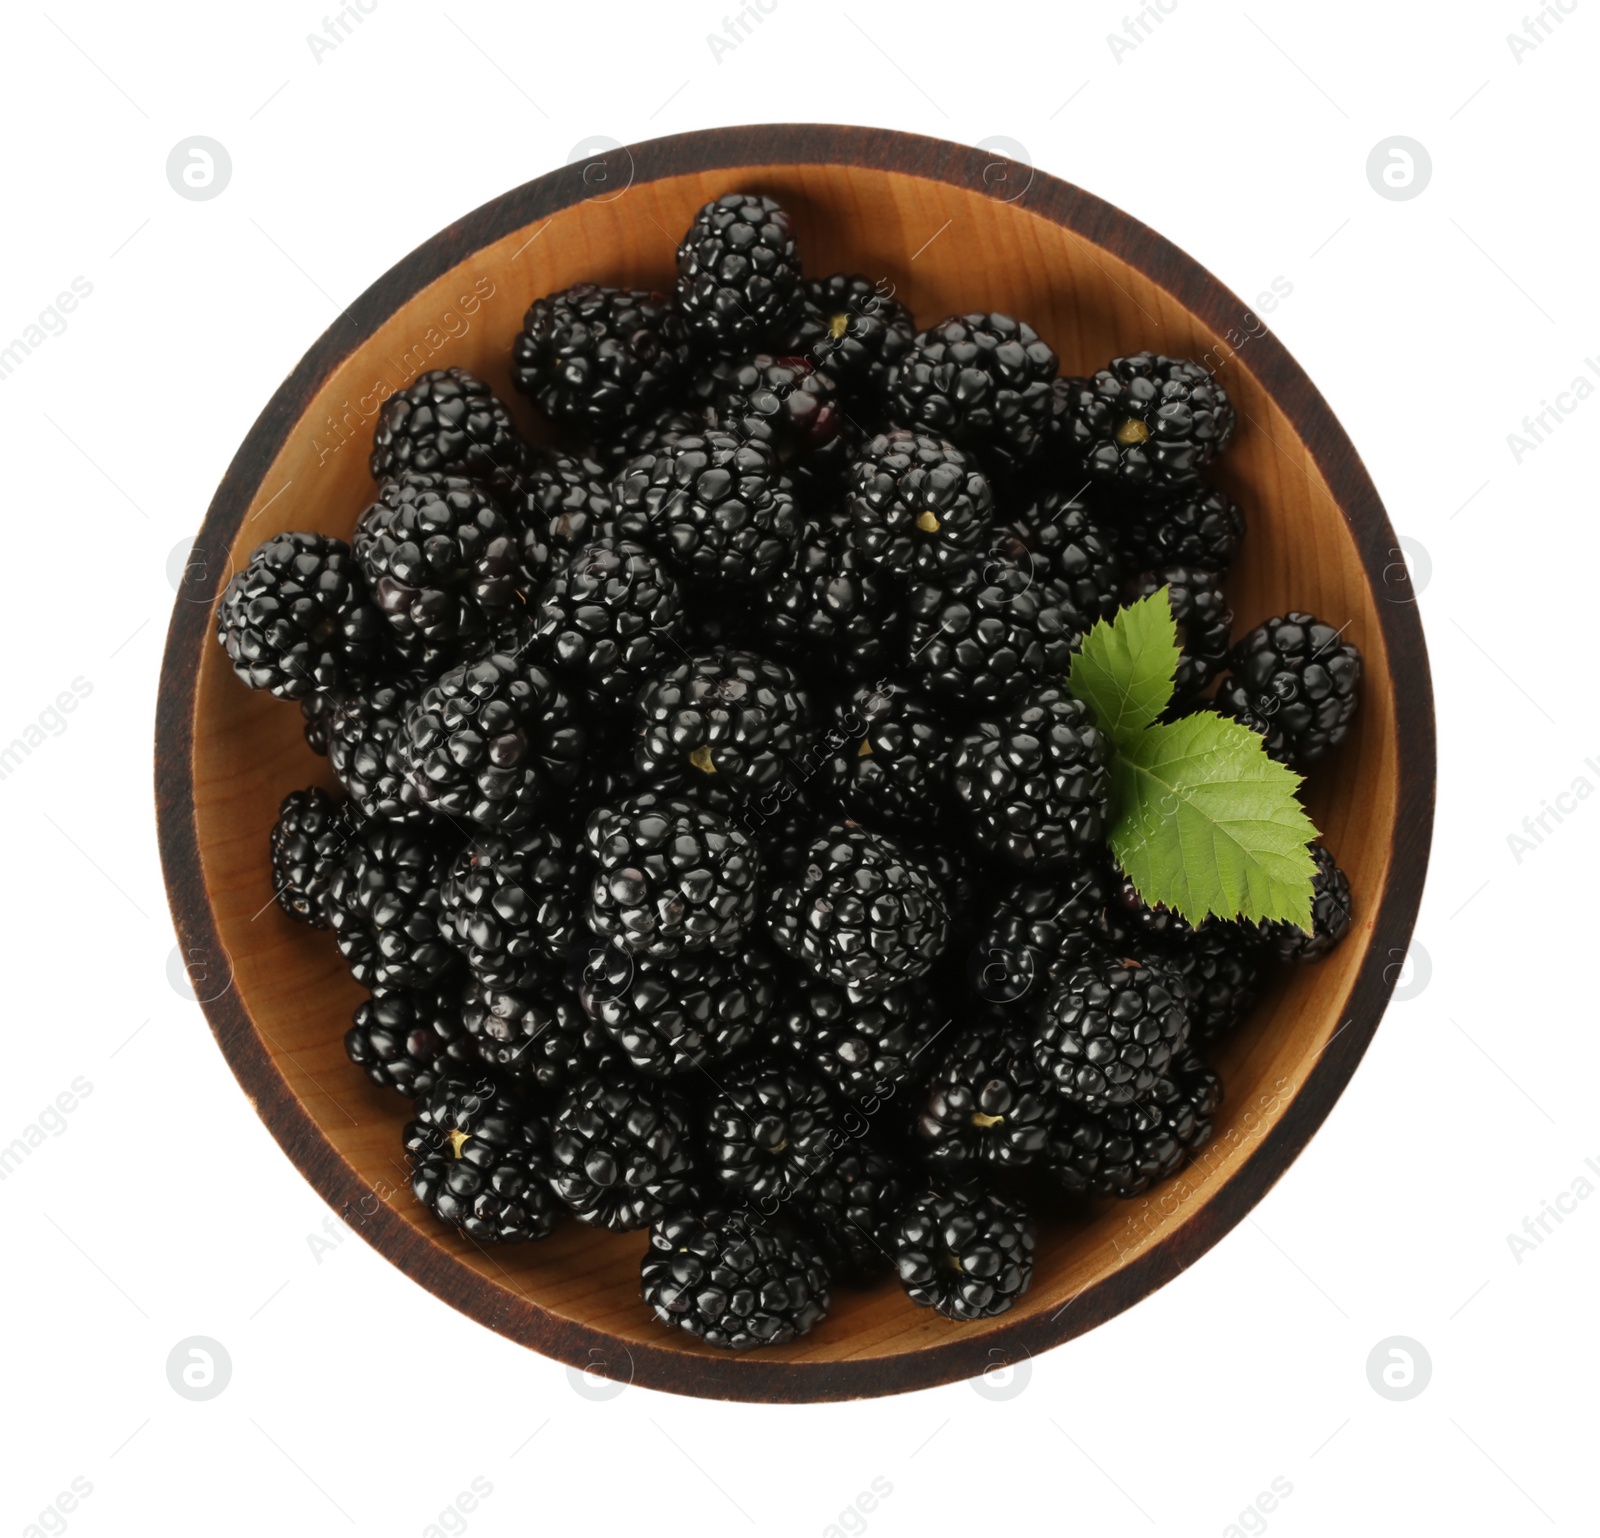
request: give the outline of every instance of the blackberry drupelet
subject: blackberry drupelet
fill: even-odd
[[[250,688],[266,690],[281,699],[301,699],[310,694],[335,692],[346,679],[359,675],[378,658],[386,629],[346,542],[316,533],[292,532],[278,535],[257,546],[245,568],[229,580],[217,608],[217,636],[238,678]]]
[[[757,346],[785,325],[798,307],[801,270],[788,214],[774,200],[759,195],[731,193],[709,202],[700,209],[677,249],[676,302],[694,339],[721,352]]]
[[[713,359],[693,383],[691,395],[709,425],[721,427],[742,439],[759,439],[769,446],[780,469],[796,478],[796,484],[823,492],[835,489],[843,477],[855,435],[841,405],[837,383],[802,357],[758,353],[749,357]]]
[[[614,536],[615,505],[610,489],[611,472],[594,458],[576,456],[546,448],[531,452],[512,506],[517,523],[523,528],[524,572],[536,579],[544,572],[560,570],[576,551],[595,539]]]
[[[946,439],[924,432],[897,429],[876,435],[863,446],[851,464],[848,492],[853,544],[868,560],[891,571],[905,573],[917,569],[932,579],[965,559],[989,540],[995,502],[989,481],[975,461]]]
[[[652,455],[682,437],[701,435],[709,425],[704,412],[691,410],[681,405],[660,407],[656,412],[627,427],[608,446],[596,446],[596,453],[603,453],[613,468],[613,476],[622,471],[631,460],[642,455]]]
[[[771,1035],[800,1061],[822,1073],[838,1092],[870,1114],[927,1065],[923,1051],[942,1036],[947,1023],[924,980],[862,999],[839,985],[805,976],[786,986],[783,1001],[773,1014]]]
[[[479,1063],[476,1048],[463,1023],[464,970],[452,966],[423,988],[384,990],[359,1004],[344,1039],[346,1055],[377,1085],[393,1089],[413,1100],[428,1094],[441,1077],[471,1073]]]
[[[442,933],[467,960],[480,982],[491,989],[513,989],[533,986],[555,962],[563,962],[579,934],[579,898],[574,877],[575,841],[557,825],[547,824],[510,835],[484,834],[470,839],[443,877],[440,887]]]
[[[1083,485],[1070,493],[1058,486],[1044,489],[1031,498],[1011,521],[1010,528],[1034,559],[1036,569],[1064,584],[1076,609],[1088,620],[1113,618],[1120,603],[1123,566],[1115,545],[1115,510],[1108,507],[1092,485]],[[1002,558],[1008,552],[1002,543],[990,559]]]
[[[646,791],[617,805],[595,809],[587,820],[586,838],[593,862],[587,916],[590,928],[602,939],[616,941],[633,953],[664,961],[682,953],[735,948],[756,919],[760,894],[760,858],[750,839],[722,816],[687,800]]]
[[[963,1184],[947,1191],[935,1190],[920,1195],[904,1208],[892,1231],[895,1270],[911,1301],[955,1320],[984,1319],[1004,1313],[1026,1292],[1032,1276],[1035,1235],[1031,1219],[1018,1203],[972,1184]]]
[[[1044,448],[1058,363],[1055,353],[1028,324],[998,313],[973,313],[950,317],[916,336],[908,352],[891,369],[888,383],[891,417],[900,425],[948,438],[963,447],[987,451],[991,465],[1009,468],[1032,459]]]
[[[1195,700],[1227,664],[1232,616],[1220,578],[1210,572],[1181,566],[1169,566],[1143,572],[1130,581],[1125,597],[1130,602],[1148,597],[1165,586],[1177,629],[1177,638],[1181,653],[1175,675],[1174,698],[1180,703]]]
[[[1297,769],[1304,769],[1345,740],[1358,706],[1362,664],[1360,652],[1333,627],[1304,612],[1294,611],[1267,621],[1236,644],[1229,657],[1230,670],[1216,696],[1216,709],[1263,735],[1268,755]]]
[[[678,583],[646,548],[629,540],[598,538],[582,548],[545,584],[531,606],[534,648],[586,692],[604,702],[620,700],[634,690],[661,654],[677,651],[684,626],[683,602]]]
[[[283,801],[269,840],[274,891],[278,905],[288,917],[318,930],[329,927],[320,906],[332,872],[356,835],[361,822],[347,803],[337,802],[323,790],[315,788],[290,793]]]
[[[1000,721],[984,721],[962,739],[952,759],[951,788],[970,813],[978,842],[988,854],[1028,868],[1061,864],[1095,849],[1104,841],[1110,807],[1110,746],[1096,725],[1089,707],[1059,687],[1037,689]]]
[[[849,815],[870,825],[908,832],[925,832],[944,818],[952,802],[949,767],[950,733],[945,721],[921,695],[889,683],[862,685],[839,710],[821,742],[833,750],[818,774],[822,785],[843,804]]]
[[[1256,1000],[1260,979],[1260,965],[1240,926],[1213,922],[1161,948],[1161,959],[1171,972],[1184,983],[1187,993],[1186,1007],[1191,1023],[1191,1042],[1202,1046],[1228,1034],[1241,1022]]]
[[[311,693],[301,697],[299,701],[304,739],[312,752],[320,756],[328,755],[331,718],[339,702],[339,696],[332,693]]]
[[[640,1271],[643,1300],[661,1323],[680,1328],[714,1346],[737,1350],[780,1344],[807,1334],[825,1315],[830,1304],[829,1272],[809,1239],[790,1234],[744,1209],[719,1207],[702,1213],[675,1212],[654,1224]]]
[[[323,912],[354,979],[369,989],[422,987],[446,970],[456,955],[440,934],[439,854],[432,831],[391,823],[367,823],[330,874],[323,898]]]
[[[835,824],[811,845],[803,867],[773,890],[767,916],[778,946],[817,976],[868,996],[882,993],[924,976],[945,949],[950,922],[946,898],[932,874],[890,839],[852,824]]]
[[[411,1161],[413,1194],[443,1222],[459,1228],[477,1242],[519,1242],[544,1238],[555,1228],[561,1211],[548,1186],[547,1131],[540,1117],[486,1075],[460,1079],[442,1078],[418,1105],[418,1116],[405,1129],[405,1146]]]
[[[512,382],[553,421],[597,433],[607,433],[649,411],[654,403],[672,392],[689,372],[690,348],[684,320],[661,295],[583,283],[533,301],[512,348]]]
[[[552,1182],[557,1194],[582,1221],[617,1231],[644,1227],[684,1201],[693,1169],[691,1122],[687,1101],[670,1085],[633,1082],[628,1077],[590,1074],[566,1090],[551,1123]]]
[[[1073,381],[1067,391],[1068,410],[1063,435],[1090,475],[1130,488],[1163,491],[1192,486],[1210,463],[1227,448],[1235,425],[1235,411],[1224,390],[1200,363],[1147,352],[1114,360],[1090,379]]]
[[[1089,953],[1059,979],[1044,998],[1037,1024],[1035,1055],[1039,1067],[1065,1097],[1098,1110],[1108,1105],[1126,1105],[1150,1094],[1172,1060],[1187,1044],[1190,1032],[1185,984],[1164,965],[1103,953]]]
[[[1349,931],[1352,920],[1352,895],[1348,878],[1338,866],[1331,852],[1323,844],[1313,844],[1310,851],[1316,866],[1312,891],[1312,927],[1308,932],[1281,921],[1259,925],[1259,934],[1266,946],[1285,962],[1314,962],[1322,959],[1334,949]]]
[[[801,1218],[833,1276],[845,1283],[866,1284],[892,1267],[895,1220],[912,1193],[911,1184],[896,1160],[868,1143],[858,1141],[843,1144],[792,1198],[791,1209]]]
[[[468,981],[461,1002],[461,1023],[479,1060],[515,1088],[542,1102],[592,1072],[608,1070],[606,1038],[584,1016],[558,969],[552,968],[529,988],[493,990],[474,977]]]
[[[365,693],[350,694],[334,706],[329,719],[329,761],[352,802],[369,820],[426,823],[431,814],[409,793],[398,749],[411,698],[401,685],[378,684]]]
[[[999,1011],[990,1009],[950,1044],[935,1064],[917,1102],[914,1134],[921,1157],[931,1166],[958,1178],[976,1175],[979,1171],[1020,1169],[1042,1158],[1060,1101],[1036,1062],[1028,1034]]]
[[[1237,503],[1221,489],[1197,486],[1156,495],[1130,497],[1119,509],[1115,530],[1127,568],[1136,571],[1171,565],[1187,566],[1225,576],[1236,558],[1245,532],[1245,515]]]
[[[849,398],[877,406],[886,398],[889,370],[909,349],[917,331],[910,312],[877,284],[859,275],[836,274],[801,283],[799,313],[782,335],[779,351],[804,356],[833,378]]]
[[[831,1153],[845,1140],[839,1112],[823,1081],[791,1060],[774,1057],[755,1057],[717,1075],[717,1092],[704,1117],[703,1136],[708,1170],[734,1199],[760,1204],[792,1198],[826,1163]]]
[[[383,481],[410,471],[468,477],[506,492],[516,486],[526,449],[504,405],[484,382],[459,367],[421,373],[410,386],[386,400],[379,415],[370,462],[372,478]]]
[[[1029,878],[1004,895],[980,933],[968,960],[968,984],[980,999],[994,1004],[1032,1003],[1041,997],[1063,966],[1075,965],[1078,958],[1107,938],[1105,915],[1111,879],[1096,856],[1072,858],[1043,877]]]
[[[572,701],[546,669],[497,650],[446,672],[411,705],[395,748],[412,796],[441,816],[470,821],[490,831],[514,831],[550,817],[561,805],[561,797],[577,782],[585,741]]]
[[[1147,903],[1130,878],[1123,876],[1114,881],[1112,900],[1106,911],[1107,931],[1118,943],[1139,949],[1147,936],[1165,944],[1186,942],[1200,932],[1222,931],[1221,921],[1207,918],[1198,929],[1178,911],[1159,903]]]

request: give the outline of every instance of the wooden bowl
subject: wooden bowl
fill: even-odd
[[[1397,541],[1365,470],[1325,402],[1253,310],[1160,236],[1078,188],[986,152],[915,136],[843,126],[761,126],[667,137],[570,165],[501,196],[435,236],[373,285],[320,338],[258,418],[211,502],[170,627],[158,704],[156,777],[161,851],[178,936],[218,1042],[261,1117],[306,1178],[376,1248],[430,1291],[506,1336],[585,1369],[671,1391],[746,1400],[828,1400],[908,1390],[981,1373],[1076,1336],[1130,1306],[1196,1260],[1249,1212],[1327,1116],[1374,1033],[1406,951],[1423,884],[1434,793],[1434,729],[1423,635]],[[1007,1316],[960,1326],[910,1304],[892,1280],[869,1292],[838,1292],[832,1314],[810,1336],[785,1347],[732,1356],[656,1325],[639,1301],[637,1269],[645,1238],[566,1225],[544,1244],[482,1249],[436,1223],[408,1192],[399,1132],[410,1108],[346,1061],[341,1041],[359,995],[328,936],[292,924],[272,904],[266,840],[282,795],[310,783],[334,786],[328,766],[302,743],[299,711],[239,686],[213,636],[213,602],[227,576],[269,534],[306,527],[348,537],[372,489],[366,464],[377,400],[425,368],[461,365],[492,383],[532,435],[537,425],[508,380],[509,345],[531,298],[581,280],[670,289],[677,236],[705,200],[735,189],[772,193],[791,211],[808,271],[850,270],[890,280],[922,324],[979,307],[1029,319],[1076,374],[1145,347],[1211,361],[1239,409],[1239,434],[1218,476],[1252,520],[1230,591],[1239,631],[1292,607],[1347,624],[1367,663],[1362,708],[1351,739],[1311,777],[1309,808],[1353,882],[1356,928],[1329,960],[1281,979],[1218,1057],[1227,1091],[1215,1138],[1190,1167],[1141,1199],[1042,1224],[1033,1287]]]

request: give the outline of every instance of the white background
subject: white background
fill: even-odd
[[[1585,800],[1519,861],[1507,838],[1580,776],[1600,787],[1595,687],[1596,403],[1583,402],[1518,463],[1507,438],[1600,354],[1593,197],[1598,0],[1579,0],[1550,38],[1515,56],[1524,4],[1177,4],[1133,49],[1110,48],[1134,0],[972,7],[778,0],[759,30],[717,58],[722,3],[434,7],[380,0],[353,35],[316,60],[317,5],[52,4],[7,13],[0,342],[20,333],[77,276],[93,293],[0,384],[4,650],[0,741],[20,733],[78,678],[93,692],[0,787],[9,882],[0,1145],[81,1077],[93,1088],[0,1187],[5,1237],[3,1531],[22,1533],[75,1477],[93,1488],[63,1520],[71,1533],[424,1533],[477,1478],[493,1492],[441,1530],[824,1533],[875,1479],[892,1491],[849,1531],[1223,1534],[1276,1478],[1293,1492],[1238,1530],[1293,1534],[1591,1531],[1599,1200],[1586,1200],[1519,1258],[1506,1238],[1597,1163],[1594,904],[1600,806]],[[624,142],[703,126],[790,119],[861,121],[976,143],[993,134],[1164,232],[1243,296],[1292,283],[1271,321],[1358,444],[1411,556],[1428,633],[1439,714],[1439,823],[1412,963],[1373,1047],[1325,1128],[1254,1215],[1186,1275],[1112,1323],[1044,1357],[998,1401],[967,1385],[823,1409],[722,1406],[631,1389],[604,1403],[580,1395],[566,1371],[457,1316],[352,1238],[314,1255],[328,1213],[253,1116],[193,1004],[174,990],[148,772],[157,667],[173,593],[168,567],[260,406],[341,306],[437,228],[602,134]],[[183,201],[165,178],[168,150],[195,133],[227,146],[233,180],[215,201]],[[168,1352],[195,1334],[225,1345],[233,1376],[218,1398],[191,1403],[167,1384]],[[1434,169],[1420,197],[1391,202],[1368,184],[1368,152],[1397,133],[1424,144]],[[1420,1396],[1392,1403],[1368,1384],[1368,1353],[1396,1334],[1422,1343],[1433,1373]]]

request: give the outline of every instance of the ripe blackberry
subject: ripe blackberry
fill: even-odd
[[[834,1278],[860,1285],[889,1270],[893,1263],[893,1238],[896,1219],[912,1193],[910,1183],[897,1161],[871,1145],[860,1141],[843,1144],[792,1198],[792,1209],[800,1216]]]
[[[664,441],[658,448],[629,460],[614,484],[617,533],[655,549],[684,575],[709,584],[746,584],[767,581],[790,561],[802,525],[789,481],[781,475],[769,444],[714,427]]]
[[[988,853],[1025,867],[1049,866],[1089,852],[1103,843],[1110,809],[1110,747],[1094,722],[1091,710],[1061,687],[1045,687],[1027,696],[1001,721],[983,721],[961,741],[952,759],[951,782],[955,795],[967,806],[979,843]]]
[[[469,820],[490,831],[513,831],[549,817],[562,795],[577,782],[585,739],[571,700],[545,668],[497,651],[447,671],[410,706],[396,749],[411,795],[440,815]]]
[[[711,777],[741,796],[772,789],[805,751],[813,735],[811,697],[791,668],[745,651],[722,648],[684,660],[657,674],[641,691],[635,709],[637,737],[636,762],[642,778],[670,787],[691,786]]]
[[[352,693],[335,704],[329,719],[329,761],[352,802],[366,818],[378,821],[428,822],[431,814],[408,792],[398,748],[411,698],[400,685],[378,684],[365,693]]]
[[[917,330],[909,311],[876,283],[858,275],[835,274],[801,283],[799,312],[783,334],[779,351],[803,356],[836,381],[846,396],[869,404],[880,404],[886,395],[890,368],[909,350]]]
[[[777,945],[816,975],[865,995],[881,994],[924,975],[944,950],[950,926],[946,900],[931,872],[888,838],[851,824],[835,824],[811,845],[803,868],[773,890],[768,916]]]
[[[566,1089],[591,1072],[608,1069],[605,1037],[589,1023],[557,970],[551,969],[529,988],[494,989],[473,978],[468,981],[460,1005],[461,1023],[479,1060],[512,1086],[531,1096],[544,1097]]]
[[[579,932],[579,900],[572,875],[576,851],[572,839],[555,825],[547,824],[510,835],[487,834],[472,838],[457,856],[440,883],[442,933],[462,953],[481,982],[490,989],[528,988],[549,970],[550,963],[564,961]]]
[[[357,524],[354,551],[375,600],[403,645],[442,647],[471,643],[487,636],[519,602],[519,588],[524,582],[522,539],[498,505],[481,487],[460,476],[409,474],[384,484]]]
[[[677,582],[643,546],[624,540],[599,538],[577,551],[540,591],[532,606],[534,644],[539,652],[591,694],[611,702],[631,693],[661,653],[677,647],[684,626],[682,598]]]
[[[1345,740],[1358,706],[1362,664],[1358,648],[1341,637],[1341,631],[1304,612],[1295,611],[1271,619],[1240,640],[1229,655],[1230,670],[1217,694],[1217,709],[1263,735],[1269,755],[1299,770],[1309,766]]]
[[[610,472],[594,458],[574,456],[547,448],[531,452],[512,506],[518,522],[524,531],[524,568],[531,568],[536,576],[542,570],[541,555],[548,560],[550,572],[561,569],[576,551],[594,539],[614,536],[615,505],[609,488]]]
[[[1252,1009],[1258,992],[1261,968],[1238,925],[1207,923],[1202,929],[1163,947],[1160,957],[1169,970],[1184,983],[1187,993],[1186,1007],[1191,1023],[1191,1042],[1202,1046],[1231,1032]]]
[[[779,468],[796,479],[797,484],[821,490],[832,489],[842,480],[855,435],[841,405],[838,386],[829,375],[816,370],[806,358],[759,353],[749,357],[713,359],[694,382],[690,396],[704,414],[708,425],[722,427],[742,439],[757,438],[769,445]]]
[[[1123,567],[1116,550],[1112,512],[1087,484],[1070,493],[1058,486],[1046,488],[1033,497],[1011,521],[1010,529],[1034,559],[1035,571],[1063,583],[1076,609],[1088,620],[1113,618],[1122,600]],[[990,561],[1000,561],[1012,553],[1003,542],[991,554]]]
[[[408,471],[467,477],[504,490],[516,485],[526,448],[503,404],[485,383],[459,367],[427,371],[383,404],[376,428],[369,470],[376,481],[396,478]]]
[[[585,972],[578,996],[585,1013],[599,1024],[635,1070],[653,1076],[684,1076],[735,1056],[764,1030],[776,998],[776,976],[771,957],[758,946],[746,946],[734,952],[702,952],[658,961],[633,957],[612,945]]]
[[[646,791],[613,807],[598,808],[587,818],[586,839],[594,861],[587,915],[590,928],[604,940],[614,940],[633,953],[664,961],[684,952],[735,948],[755,919],[759,897],[760,858],[748,837],[719,814],[681,799]]]
[[[661,1323],[680,1328],[712,1345],[735,1350],[781,1344],[808,1333],[825,1315],[830,1303],[828,1270],[808,1239],[790,1234],[742,1209],[719,1207],[701,1214],[673,1213],[654,1224],[640,1271],[643,1300]]]
[[[1144,938],[1152,938],[1164,944],[1186,942],[1200,933],[1221,932],[1223,927],[1218,920],[1206,919],[1198,928],[1176,910],[1159,903],[1147,903],[1130,878],[1123,876],[1114,883],[1112,900],[1107,909],[1107,930],[1119,943],[1139,948]]]
[[[948,1022],[937,1008],[931,992],[923,980],[862,999],[843,987],[807,976],[786,987],[783,1001],[773,1014],[771,1035],[802,1062],[819,1071],[845,1098],[871,1112],[926,1065],[922,1053],[940,1038]]]
[[[684,320],[661,295],[582,283],[534,301],[513,346],[511,372],[515,387],[533,400],[550,420],[603,434],[648,411],[653,403],[674,390],[687,373],[691,356]]]
[[[1347,876],[1337,865],[1333,855],[1324,845],[1314,844],[1310,851],[1317,868],[1313,880],[1312,927],[1308,932],[1281,921],[1259,925],[1259,937],[1283,962],[1314,962],[1322,959],[1334,949],[1349,931],[1352,921],[1352,892]]]
[[[988,451],[995,463],[1009,466],[1030,460],[1042,449],[1051,412],[1052,384],[1059,370],[1056,354],[1028,324],[999,313],[973,313],[949,318],[919,334],[889,374],[890,414],[899,424],[950,439],[962,447]]]
[[[693,337],[721,352],[756,346],[779,330],[797,308],[801,270],[788,214],[773,200],[759,195],[731,193],[709,202],[698,212],[677,249],[676,302]]]
[[[1058,1109],[1058,1097],[1035,1061],[1030,1037],[997,1011],[990,1010],[972,1028],[948,1046],[933,1069],[918,1099],[915,1135],[920,1154],[929,1165],[957,1177],[976,1175],[980,1170],[1022,1168],[1042,1158]]]
[[[428,1094],[441,1077],[471,1073],[478,1063],[478,1055],[463,1022],[464,975],[461,969],[450,968],[423,988],[387,990],[371,996],[358,1006],[344,1040],[346,1054],[374,1084],[395,1090],[413,1100]]]
[[[818,777],[853,817],[875,826],[910,832],[924,831],[943,818],[951,802],[948,726],[930,704],[919,694],[890,684],[868,684],[861,687],[843,704],[821,741],[833,749]]]
[[[1109,1105],[1125,1105],[1149,1095],[1175,1055],[1187,1044],[1190,1032],[1184,983],[1163,965],[1124,958],[1105,952],[1086,954],[1070,972],[1065,972],[1043,1000],[1035,1043],[1037,1065],[1066,1098],[1099,1109]]]
[[[954,1320],[976,1320],[1004,1314],[1028,1288],[1032,1275],[1035,1234],[1031,1219],[1018,1203],[969,1183],[945,1191],[930,1191],[913,1200],[902,1212],[892,1231],[896,1273],[912,1301]]]
[[[329,749],[329,735],[332,716],[339,702],[339,697],[332,693],[313,693],[302,696],[299,701],[302,718],[303,734],[308,747],[318,756],[326,756]]]
[[[1116,531],[1127,568],[1136,571],[1172,565],[1187,566],[1225,576],[1235,560],[1245,532],[1245,516],[1238,504],[1221,489],[1195,486],[1161,494],[1129,498],[1119,510]]]
[[[985,1002],[1004,1005],[1027,1001],[1029,1007],[1044,994],[1064,966],[1072,967],[1085,952],[1106,940],[1105,912],[1110,879],[1096,857],[1075,857],[1050,872],[1049,878],[1033,878],[1020,884],[1001,899],[992,918],[983,926],[968,961],[968,982],[974,993]]]
[[[420,988],[445,971],[456,954],[440,935],[439,857],[431,832],[393,823],[367,823],[331,872],[323,896],[323,912],[355,981],[370,989]]]
[[[1192,1050],[1180,1053],[1147,1097],[1127,1105],[1091,1110],[1076,1104],[1065,1105],[1051,1139],[1048,1155],[1049,1174],[1072,1194],[1130,1198],[1177,1171],[1187,1157],[1208,1143],[1214,1131],[1213,1115],[1222,1098],[1222,1081]]]
[[[1090,379],[1073,381],[1067,392],[1066,439],[1091,475],[1132,488],[1157,492],[1192,486],[1209,464],[1227,448],[1235,426],[1235,411],[1224,390],[1201,364],[1148,351],[1114,360]]]
[[[555,1228],[561,1211],[548,1186],[547,1132],[540,1117],[485,1075],[461,1079],[443,1078],[418,1105],[418,1117],[405,1129],[405,1146],[411,1162],[413,1192],[436,1216],[479,1242],[519,1242],[544,1238]]]
[[[346,804],[337,802],[321,789],[313,788],[290,793],[282,803],[270,839],[273,888],[278,905],[287,916],[318,930],[328,927],[320,905],[334,867],[353,840],[360,821]]]
[[[757,1057],[717,1075],[717,1093],[705,1115],[703,1130],[708,1169],[732,1197],[760,1205],[792,1197],[824,1164],[843,1139],[839,1113],[822,1080],[788,1059]]]
[[[340,540],[314,533],[293,532],[276,535],[256,548],[244,570],[231,577],[217,607],[217,634],[237,677],[249,688],[266,690],[281,699],[301,699],[310,694],[334,692],[348,677],[358,676],[378,657],[385,629],[348,545]]]
[[[875,436],[863,446],[851,464],[848,494],[854,545],[867,559],[890,570],[904,573],[917,569],[934,578],[983,545],[989,537],[994,505],[990,483],[977,464],[946,438],[898,428]]]
[[[1169,566],[1141,573],[1130,581],[1126,595],[1129,602],[1148,597],[1166,586],[1181,653],[1175,675],[1174,699],[1181,701],[1196,699],[1227,663],[1232,616],[1220,578],[1206,571],[1179,566]]]
[[[681,1204],[693,1169],[691,1124],[687,1102],[672,1087],[590,1074],[567,1089],[551,1122],[552,1182],[557,1193],[582,1221],[617,1231],[643,1227]]]
[[[613,468],[613,475],[622,471],[631,460],[641,455],[653,455],[681,437],[701,435],[709,424],[703,410],[692,410],[680,404],[658,408],[655,412],[626,427],[606,445],[596,445],[596,453],[602,453]]]

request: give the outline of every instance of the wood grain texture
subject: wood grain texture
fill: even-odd
[[[316,344],[264,411],[230,466],[200,531],[190,581],[173,611],[158,706],[156,784],[162,854],[175,921],[217,1039],[259,1114],[306,1177],[373,1245],[429,1290],[496,1330],[565,1361],[662,1389],[743,1400],[822,1400],[900,1391],[976,1374],[1076,1336],[1133,1304],[1197,1259],[1251,1209],[1321,1124],[1366,1049],[1404,957],[1422,888],[1432,823],[1435,730],[1423,636],[1393,532],[1355,451],[1304,374],[1243,303],[1157,234],[1070,185],[955,144],[862,128],[771,126],[676,136],[611,153],[603,174],[572,165],[502,196],[439,234],[374,284]],[[1228,1095],[1214,1141],[1185,1172],[1140,1199],[1044,1221],[1034,1286],[1014,1311],[990,1324],[957,1326],[909,1304],[894,1284],[838,1296],[832,1315],[807,1339],[735,1358],[654,1325],[637,1299],[642,1234],[611,1235],[568,1224],[546,1243],[491,1252],[441,1228],[410,1199],[399,1137],[405,1102],[370,1085],[344,1058],[341,1040],[358,997],[329,938],[292,925],[270,902],[266,836],[286,791],[331,778],[300,740],[298,711],[240,688],[211,636],[211,604],[229,572],[272,532],[303,527],[348,536],[372,489],[365,465],[378,390],[401,388],[419,369],[460,364],[493,383],[531,434],[538,428],[508,380],[508,345],[531,298],[579,280],[669,288],[675,238],[705,199],[733,189],[770,192],[792,211],[808,271],[846,269],[889,280],[922,323],[979,306],[1028,318],[1076,373],[1143,346],[1210,360],[1240,410],[1240,431],[1219,479],[1245,504],[1251,527],[1229,590],[1239,630],[1295,606],[1348,625],[1368,664],[1357,730],[1309,786],[1309,808],[1353,881],[1357,929],[1331,960],[1282,980],[1219,1057]]]

